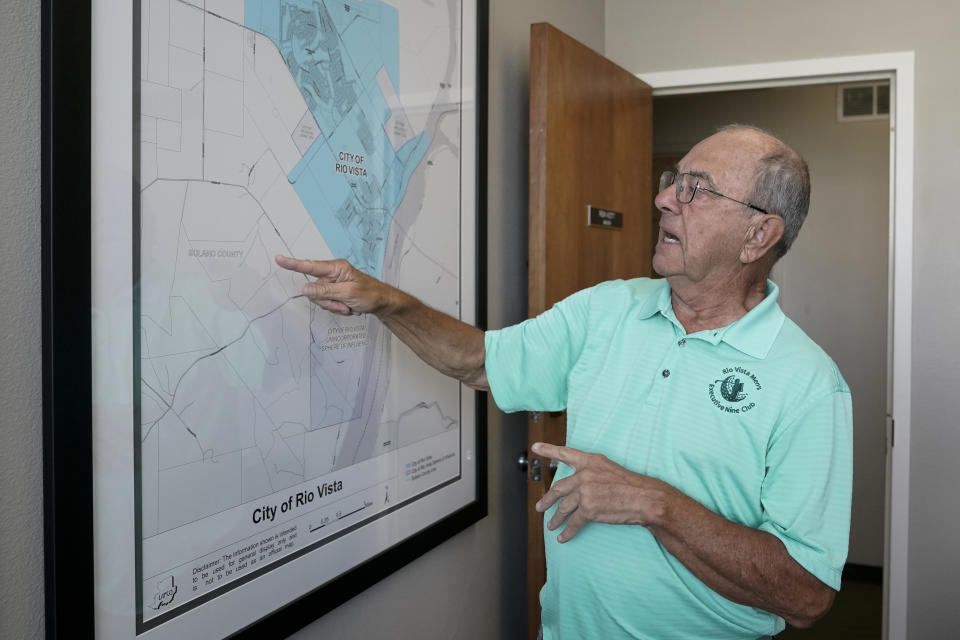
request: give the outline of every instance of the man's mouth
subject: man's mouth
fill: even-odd
[[[667,244],[680,244],[680,241],[678,237],[664,230],[663,231],[663,242]]]

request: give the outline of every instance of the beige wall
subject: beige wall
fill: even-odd
[[[955,113],[960,100],[960,83],[956,83],[960,5],[951,1],[850,0],[845,2],[810,0],[803,2],[744,0],[706,3],[693,0],[675,0],[669,3],[606,0],[606,55],[626,68],[641,72],[909,50],[916,51],[916,87],[914,218],[912,384],[908,637],[912,640],[954,637],[960,624],[960,607],[956,607],[956,577],[960,572],[960,551],[956,533],[960,528],[960,499],[956,498],[957,461],[960,456],[960,333],[955,329],[960,315],[960,290],[956,282],[960,269],[960,252],[956,248],[960,225],[956,204],[956,157],[960,144],[960,120]]]
[[[808,161],[813,185],[810,212],[797,241],[775,270],[774,278],[781,287],[780,303],[786,313],[835,359],[852,390],[854,419],[854,490],[849,562],[877,566],[883,565],[887,320],[889,120],[836,122],[836,85],[811,86],[660,97],[654,99],[654,153],[683,152],[724,124],[736,122],[765,127],[796,149]]]
[[[40,3],[28,0],[0,3],[0,454],[0,622],[0,638],[39,638],[43,631],[43,617],[41,372],[40,319],[41,312],[40,283]]]
[[[0,182],[2,229],[0,236],[0,356],[0,541],[0,638],[42,638],[43,632],[42,483],[40,318],[40,29],[39,3],[34,0],[5,0],[0,7]],[[489,516],[302,631],[299,638],[520,638],[524,623],[524,482],[515,465],[517,454],[525,448],[524,416],[504,416],[491,407],[489,423]],[[528,63],[529,23],[548,20],[598,50],[603,49],[604,5],[576,0],[491,0],[488,259],[488,317],[491,328],[520,321],[526,314],[526,247]]]

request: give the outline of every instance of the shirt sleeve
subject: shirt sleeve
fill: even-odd
[[[589,308],[592,289],[585,289],[559,302],[550,309],[536,317],[505,329],[489,331],[485,333],[485,371],[492,395],[498,407],[505,412],[525,410],[532,411],[560,411],[567,407],[567,383],[570,371],[582,350],[587,334]]]
[[[842,389],[817,398],[797,412],[797,418],[773,433],[767,453],[766,474],[761,492],[764,520],[759,528],[780,539],[793,559],[824,583],[838,591],[840,587],[840,580],[848,549],[852,485],[852,409],[849,389]]]

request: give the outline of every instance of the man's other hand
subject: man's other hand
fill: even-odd
[[[392,288],[353,267],[348,261],[340,259],[325,261],[296,259],[281,255],[276,255],[275,260],[280,267],[316,278],[314,282],[306,282],[302,288],[303,295],[323,309],[342,315],[349,315],[380,312],[388,303],[389,294]]]
[[[676,490],[667,484],[653,478],[632,472],[611,461],[605,456],[545,443],[535,443],[532,448],[534,453],[560,461],[574,469],[574,474],[556,482],[537,503],[536,509],[542,513],[559,501],[556,511],[546,526],[552,532],[566,521],[566,525],[558,536],[559,543],[567,542],[589,521],[617,524],[648,525],[664,510],[668,493]]]

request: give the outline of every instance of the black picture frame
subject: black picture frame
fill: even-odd
[[[95,636],[93,408],[92,306],[91,167],[92,4],[92,0],[43,0],[41,4],[42,27],[42,194],[42,359],[45,593],[46,638]],[[484,517],[487,512],[486,394],[476,392],[476,498],[466,506],[332,580],[236,632],[236,638],[279,637],[291,634]],[[476,44],[476,318],[479,328],[486,327],[486,224],[488,0],[476,0]]]

